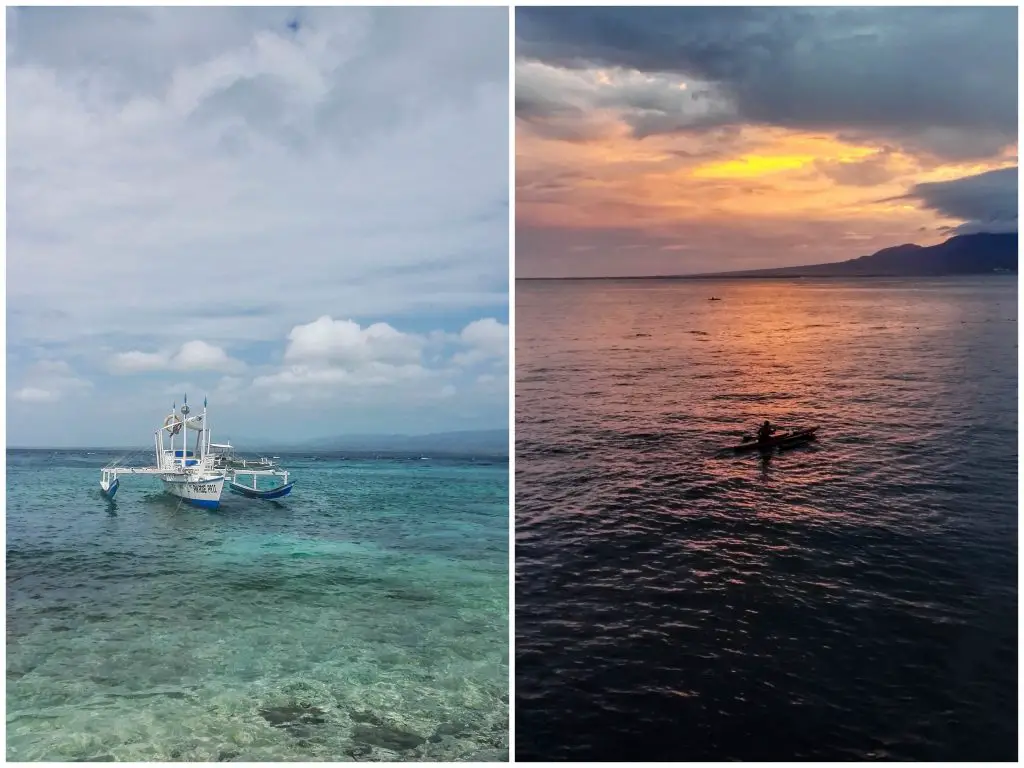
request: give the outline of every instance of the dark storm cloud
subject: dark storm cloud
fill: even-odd
[[[547,118],[567,116],[576,117],[582,117],[582,111],[578,108],[564,103],[539,92],[520,88],[515,95],[515,115],[521,119]]]
[[[803,10],[780,16],[773,9],[751,8],[609,8],[517,8],[517,55],[567,67],[592,65],[617,66],[644,71],[676,72],[711,75],[715,79],[730,80],[738,77],[753,63],[751,59],[736,55],[739,49],[752,45],[764,50],[781,50],[798,40],[807,22]]]
[[[918,200],[926,206],[948,217],[966,220],[955,230],[960,234],[983,231],[990,232],[1018,231],[1018,169],[1014,167],[987,172],[946,182],[916,184],[906,198]]]
[[[717,85],[736,105],[736,120],[810,129],[841,129],[891,137],[894,141],[945,156],[965,157],[990,155],[1015,140],[1017,128],[1017,8],[920,8],[521,8],[517,10],[517,53],[520,58],[570,68],[591,66],[616,67],[696,78]],[[673,130],[671,121],[665,121],[665,131]]]

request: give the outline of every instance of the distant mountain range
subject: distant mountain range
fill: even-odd
[[[380,456],[385,457],[407,457],[503,459],[509,457],[509,429],[449,432],[420,435],[355,434],[294,442],[272,441],[233,436],[229,441],[240,454],[249,456],[305,453],[316,454],[328,453],[346,455],[351,458]],[[138,452],[138,446],[117,448],[104,446],[75,448],[65,447],[20,447],[8,446],[8,451],[64,451],[79,450],[83,452]]]
[[[814,265],[688,276],[704,278],[827,277],[924,277],[1018,272],[1018,233],[979,233],[953,237],[938,245],[926,247],[914,244],[906,244],[884,249],[873,254],[842,262]]]
[[[509,433],[508,429],[448,432],[420,435],[347,435],[316,439],[281,447],[280,450],[297,451],[355,453],[361,454],[374,453],[389,455],[457,456],[508,457]]]

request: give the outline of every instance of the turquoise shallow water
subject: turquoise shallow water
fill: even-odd
[[[220,511],[186,508],[163,494],[155,478],[124,478],[115,506],[98,496],[98,469],[110,458],[103,453],[10,451],[7,460],[7,759],[12,760],[425,760],[508,759],[508,465],[449,461],[307,461],[282,457],[297,482],[293,495],[282,502],[260,502],[226,494]]]

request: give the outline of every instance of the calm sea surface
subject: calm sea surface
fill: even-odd
[[[847,759],[1016,760],[1017,751],[1017,294],[1015,277],[968,280],[518,282],[516,289],[516,751],[518,759]],[[721,455],[765,417],[784,426],[820,425],[818,443],[770,457]]]
[[[114,506],[98,496],[99,468],[114,456],[101,452],[10,452],[7,459],[7,760],[434,760],[505,758],[508,750],[508,464],[449,461],[309,461],[284,455],[282,463],[294,472],[295,492],[282,502],[261,502],[226,494],[220,511],[194,510],[164,495],[156,478],[124,477]]]

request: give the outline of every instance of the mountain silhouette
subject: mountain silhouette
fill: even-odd
[[[956,236],[936,246],[905,244],[883,249],[873,254],[842,262],[824,264],[701,275],[705,277],[900,277],[989,274],[999,272],[1018,273],[1018,232],[1008,233],[980,233]]]

